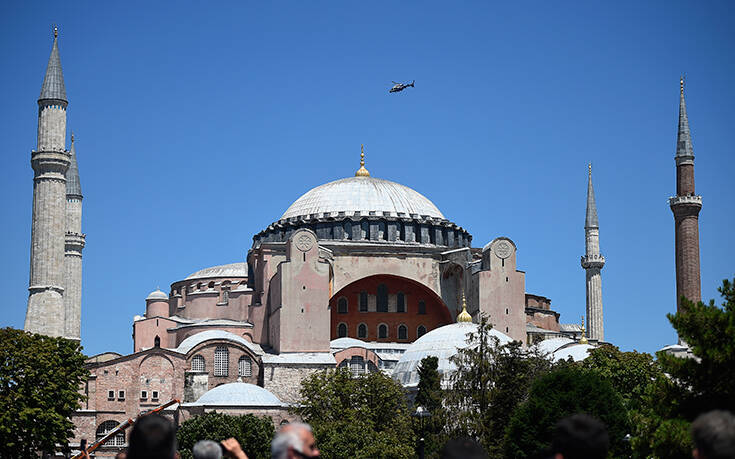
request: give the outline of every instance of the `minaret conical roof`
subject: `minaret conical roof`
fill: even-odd
[[[684,80],[682,76],[680,83],[680,97],[679,118],[676,157],[692,157],[694,156],[692,143],[689,126],[684,93]]]
[[[67,102],[61,62],[58,47],[58,33],[55,28],[53,45],[42,87],[39,100],[45,100],[49,99]]]
[[[71,138],[70,157],[70,165],[65,175],[66,181],[66,193],[67,197],[72,196],[82,199],[82,193],[79,176],[74,140],[74,135],[72,134]]]
[[[587,199],[586,216],[585,223],[585,228],[598,228],[599,226],[593,187],[591,175],[591,163],[589,166],[588,182]]]

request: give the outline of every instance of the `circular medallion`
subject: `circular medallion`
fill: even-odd
[[[494,251],[497,256],[502,259],[508,258],[512,253],[512,247],[509,242],[505,240],[501,240],[494,246]]]
[[[295,244],[298,249],[303,252],[309,251],[313,246],[313,241],[310,235],[306,234],[301,234],[297,239]]]

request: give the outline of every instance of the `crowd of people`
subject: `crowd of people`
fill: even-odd
[[[582,413],[560,420],[555,429],[550,459],[604,459],[608,456],[609,438],[604,423]],[[717,410],[700,415],[690,427],[694,446],[692,453],[693,459],[735,459],[735,416],[726,411]],[[174,425],[165,417],[154,414],[139,419],[130,433],[128,450],[118,454],[117,459],[178,459]],[[313,431],[308,424],[294,422],[283,426],[279,429],[271,443],[271,459],[299,459],[320,457]],[[204,439],[196,443],[191,451],[194,459],[220,459],[225,458],[248,459],[237,439],[230,438],[219,442]],[[480,444],[468,437],[448,441],[441,453],[441,459],[487,459],[487,455]]]

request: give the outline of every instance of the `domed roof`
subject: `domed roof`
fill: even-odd
[[[422,359],[429,356],[439,357],[438,370],[442,377],[443,383],[445,385],[449,376],[457,367],[448,359],[457,354],[458,349],[467,348],[468,334],[477,331],[478,325],[473,323],[463,322],[448,325],[435,329],[424,335],[409,346],[396,365],[392,377],[398,381],[404,386],[415,386],[419,383],[418,368]],[[505,344],[511,342],[512,338],[492,328],[488,334],[497,338],[500,344]]]
[[[246,263],[242,262],[228,264],[215,266],[206,268],[193,273],[186,277],[187,280],[203,278],[224,277],[247,277],[248,272]]]
[[[566,360],[570,357],[576,362],[581,361],[585,359],[589,356],[589,351],[595,347],[589,344],[583,344],[577,343],[571,345],[567,347],[563,347],[559,349],[553,353],[553,361],[556,362],[562,360]]]
[[[543,354],[552,354],[564,346],[574,342],[575,341],[567,337],[555,337],[557,338],[552,338],[541,341],[535,345],[539,352]]]
[[[159,289],[156,289],[156,290],[150,293],[146,299],[147,300],[167,300],[169,299],[168,295]]]
[[[284,405],[273,393],[259,386],[253,384],[241,382],[237,382],[220,385],[204,393],[193,405],[216,406],[236,406],[259,407],[280,407]]]
[[[406,217],[415,214],[444,220],[445,218],[436,206],[427,198],[413,189],[397,183],[372,177],[361,176],[345,178],[328,183],[312,189],[300,197],[286,210],[281,219],[303,216],[308,217],[313,214],[323,217],[326,212],[333,217],[337,217],[341,211],[347,216],[352,216],[356,212],[360,212],[364,216],[370,215],[373,211],[374,215],[383,216],[385,212],[390,216],[397,217],[400,212]]]
[[[184,339],[175,350],[180,353],[185,354],[198,345],[206,341],[213,340],[225,340],[240,344],[257,354],[262,354],[262,349],[241,337],[229,332],[222,330],[207,330],[195,334]]]

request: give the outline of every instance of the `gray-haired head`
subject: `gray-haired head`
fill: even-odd
[[[312,432],[311,426],[304,423],[294,422],[283,426],[279,430],[271,443],[271,459],[288,459],[289,447],[300,453],[304,453],[304,440],[301,434],[302,431]]]
[[[722,410],[714,410],[701,415],[692,423],[691,428],[692,438],[695,446],[694,457],[701,459],[729,459],[735,457],[735,417],[732,413]]]
[[[222,459],[222,450],[219,444],[211,440],[202,440],[197,442],[192,449],[192,452],[194,459]]]

